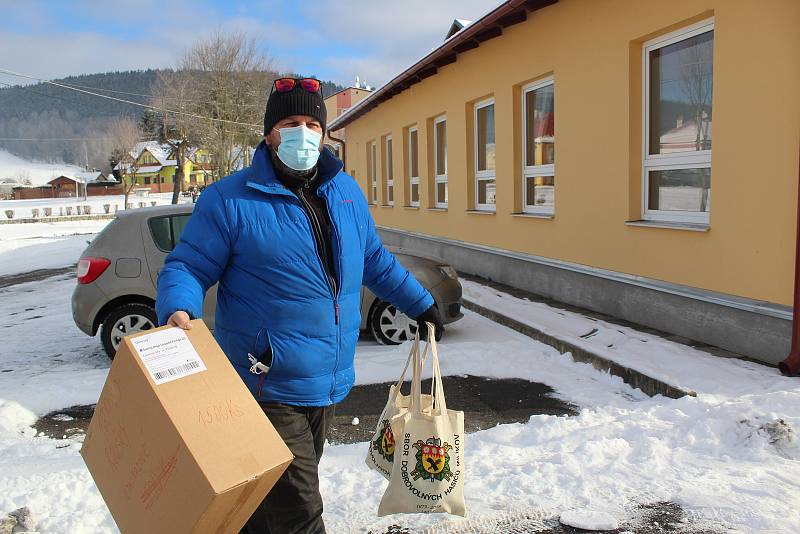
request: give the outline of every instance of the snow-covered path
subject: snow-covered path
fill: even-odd
[[[486,524],[522,515],[550,518],[565,510],[588,508],[605,511],[626,524],[640,504],[669,500],[680,504],[695,526],[725,531],[795,533],[800,522],[800,450],[794,428],[800,428],[800,383],[786,379],[769,380],[769,371],[758,368],[743,374],[738,362],[717,361],[725,382],[706,389],[689,357],[672,372],[692,377],[698,398],[649,398],[619,380],[475,314],[470,313],[449,328],[441,350],[444,374],[524,378],[548,384],[563,398],[582,408],[576,417],[533,416],[527,424],[503,425],[466,436],[467,457],[466,492],[469,519],[416,515],[376,518],[375,513],[386,482],[363,465],[366,444],[328,446],[321,467],[321,486],[326,507],[325,518],[329,532],[385,532],[388,526],[399,524],[415,531],[474,532],[469,525]],[[75,277],[63,276],[1,288],[0,343],[0,513],[28,505],[39,519],[41,533],[111,533],[117,530],[81,459],[77,440],[37,437],[30,427],[37,415],[74,404],[95,402],[109,366],[97,339],[85,337],[72,323],[69,299]],[[361,342],[357,356],[358,383],[373,383],[396,379],[408,347],[389,348]]]

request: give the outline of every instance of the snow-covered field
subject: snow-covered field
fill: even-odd
[[[13,220],[34,217],[33,209],[38,210],[38,218],[45,217],[44,208],[52,208],[51,217],[68,215],[67,208],[71,208],[71,215],[77,215],[79,206],[83,212],[86,206],[90,206],[91,215],[105,214],[104,206],[109,204],[109,210],[112,214],[117,210],[124,210],[124,195],[109,195],[107,196],[91,196],[86,199],[80,198],[62,198],[19,200],[0,200],[0,217],[7,218],[5,210],[13,210]],[[153,205],[162,205],[171,203],[172,193],[151,193],[147,196],[140,197],[131,192],[127,201],[133,208],[146,207]],[[192,201],[186,197],[181,197],[179,201],[184,202]],[[4,228],[0,228],[1,233]]]
[[[62,174],[67,175],[74,175],[75,173],[82,172],[83,168],[75,165],[61,164],[54,164],[35,162],[30,161],[12,154],[5,150],[0,149],[0,182],[4,179],[10,179],[21,183],[25,180],[30,180],[32,185],[42,185]]]
[[[103,229],[112,219],[102,219],[51,223],[33,223],[0,225],[0,276],[26,272],[41,269],[65,267],[75,265],[92,236]]]
[[[622,523],[630,519],[639,504],[671,500],[681,505],[695,527],[702,526],[719,532],[796,533],[800,520],[800,449],[794,429],[800,425],[800,383],[766,367],[714,358],[714,368],[690,351],[672,366],[671,375],[699,394],[681,399],[649,398],[619,380],[469,311],[463,320],[449,327],[441,349],[443,371],[447,376],[467,374],[500,378],[519,377],[549,384],[564,399],[581,407],[578,417],[534,416],[525,424],[502,425],[466,436],[467,470],[465,492],[469,518],[416,515],[376,518],[376,510],[386,482],[363,464],[367,443],[328,446],[321,465],[321,488],[325,502],[325,519],[329,532],[385,532],[388,526],[401,524],[417,532],[478,532],[478,526],[522,515],[549,518],[571,509],[592,509],[610,514]],[[79,455],[80,442],[38,436],[30,426],[40,414],[64,407],[95,402],[109,367],[98,340],[84,336],[72,323],[69,299],[75,276],[63,275],[36,282],[13,285],[0,290],[4,313],[0,320],[0,513],[28,505],[38,518],[41,533],[113,533],[117,530]],[[76,230],[54,224],[0,241],[0,267],[5,275],[37,268],[33,261],[47,254],[52,264],[71,265],[80,253],[78,244],[66,245],[73,237],[60,237]],[[362,342],[357,353],[357,383],[375,383],[396,379],[408,352],[405,346],[393,348]],[[470,286],[469,297],[491,302],[493,294]],[[7,268],[5,261],[15,253],[30,263]],[[511,306],[521,315],[525,304],[507,300],[494,306]],[[680,354],[680,345],[670,344],[666,358]],[[77,229],[95,233],[100,227],[81,223]],[[43,240],[27,247],[27,240]]]

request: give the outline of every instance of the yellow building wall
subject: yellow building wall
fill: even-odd
[[[527,21],[505,29],[502,36],[458,56],[458,60],[347,125],[347,169],[366,191],[368,145],[391,133],[395,141],[395,207],[384,207],[382,187],[372,212],[377,224],[572,262],[785,305],[792,303],[800,134],[800,3],[796,0],[673,0],[669,2],[634,0],[564,0],[529,15]],[[712,154],[710,229],[704,232],[625,225],[625,221],[641,219],[642,42],[712,16],[715,20],[713,91],[714,134]],[[511,215],[521,211],[521,85],[552,74],[555,81],[555,216],[551,219]],[[472,121],[473,103],[489,97],[495,98],[497,214],[472,213],[474,191]],[[426,209],[433,206],[433,117],[446,113],[449,202],[448,211]],[[406,184],[406,127],[419,127],[420,209],[403,208]],[[383,167],[382,150],[378,150],[378,170]]]

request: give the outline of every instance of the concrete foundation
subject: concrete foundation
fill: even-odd
[[[598,312],[718,347],[766,363],[774,365],[785,358],[790,348],[792,311],[790,307],[708,291],[576,264],[427,235],[380,227],[379,231],[385,244],[397,246],[442,258],[459,271],[489,279],[561,302]]]

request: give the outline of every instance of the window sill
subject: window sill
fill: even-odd
[[[404,204],[403,208],[409,210],[419,210],[420,208],[419,206],[405,205]]]
[[[426,208],[427,211],[442,212],[447,212],[448,210],[448,208],[440,207],[429,207],[431,208]]]
[[[490,215],[496,215],[496,210],[464,210],[469,214]]]
[[[551,220],[555,217],[554,213],[538,213],[516,212],[511,213],[512,217],[526,218],[541,219],[547,219]]]
[[[377,207],[377,204],[375,203],[368,203],[368,207]]]
[[[666,221],[644,220],[634,220],[625,222],[626,226],[639,227],[662,228],[666,229],[685,230],[699,232],[708,232],[710,229],[710,225],[703,223],[675,222]]]
[[[383,204],[379,206],[382,208],[392,208],[395,206],[392,204]]]

